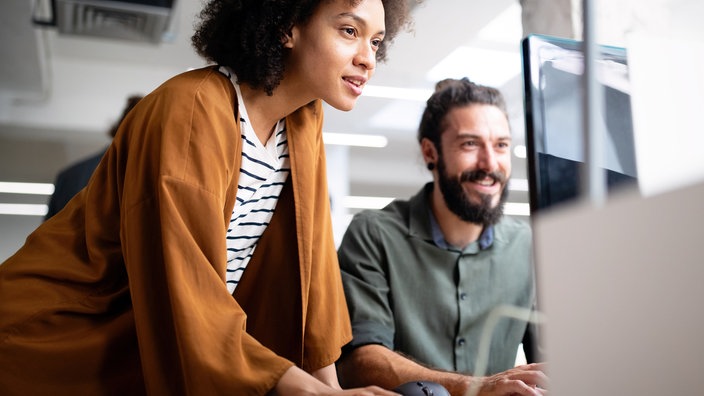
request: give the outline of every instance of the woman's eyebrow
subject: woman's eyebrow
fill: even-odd
[[[363,18],[356,14],[352,12],[345,12],[338,15],[337,19],[351,18],[352,19],[356,22],[364,27],[367,27],[367,23],[366,19]],[[381,30],[376,34],[385,35],[385,30]]]

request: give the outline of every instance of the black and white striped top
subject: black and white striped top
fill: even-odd
[[[220,67],[220,71],[231,79],[237,92],[240,121],[243,142],[242,157],[236,202],[227,233],[227,284],[230,294],[234,291],[255,250],[257,243],[270,221],[283,186],[290,172],[290,165],[285,122],[282,118],[277,124],[272,135],[265,145],[260,142],[251,126],[236,78],[229,68]]]

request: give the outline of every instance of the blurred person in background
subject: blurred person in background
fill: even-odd
[[[49,200],[48,209],[45,220],[50,218],[57,213],[82,189],[86,186],[95,169],[105,153],[104,150],[69,166],[58,173],[54,185],[54,191]],[[127,102],[121,116],[112,126],[109,131],[109,137],[114,138],[120,123],[143,96],[141,95],[133,95],[127,98]]]

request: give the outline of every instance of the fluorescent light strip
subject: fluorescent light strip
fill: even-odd
[[[433,91],[432,89],[425,89],[403,88],[384,86],[366,85],[363,90],[362,96],[392,99],[418,101],[425,102],[432,95]]]
[[[382,208],[391,202],[395,198],[384,197],[362,196],[345,196],[343,200],[343,206],[347,208],[362,209],[378,209]]]
[[[0,215],[20,215],[41,216],[45,216],[48,211],[48,205],[42,204],[0,204]]]
[[[523,216],[530,216],[530,209],[529,204],[525,203],[506,202],[504,206],[504,215]]]
[[[9,182],[0,182],[0,193],[32,194],[33,195],[52,195],[54,191],[54,185],[50,183],[31,183]]]
[[[340,145],[366,147],[382,148],[387,146],[388,140],[385,136],[377,135],[355,134],[337,133],[323,132],[323,139],[325,144],[334,145]]]
[[[455,78],[469,77],[473,82],[494,87],[501,87],[521,73],[521,59],[518,50],[513,51],[493,50],[475,47],[467,47],[463,46],[457,48],[428,72],[425,77],[430,81],[438,81],[448,77]],[[478,58],[482,61],[477,62]]]
[[[529,190],[528,181],[527,179],[517,179],[511,178],[509,181],[509,190],[514,191],[523,191],[527,192]]]

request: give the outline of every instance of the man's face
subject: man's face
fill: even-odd
[[[503,206],[508,194],[507,185],[511,170],[511,137],[508,122],[503,112],[495,106],[475,104],[451,109],[445,119],[445,128],[441,136],[441,150],[438,154],[438,183],[446,204],[451,211],[463,220],[478,224],[492,224],[498,221],[503,213]]]

